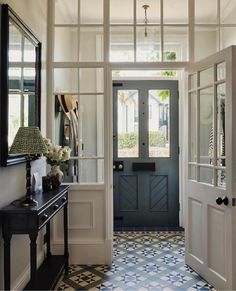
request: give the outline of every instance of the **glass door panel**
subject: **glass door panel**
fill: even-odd
[[[226,93],[225,83],[224,83],[217,86],[217,165],[220,166],[226,166],[226,162],[225,155],[226,155],[225,148],[225,101]]]
[[[196,96],[197,96],[196,92],[192,93],[190,93],[189,98],[189,116],[190,120],[189,131],[189,161],[192,162],[196,162],[197,160],[196,138],[197,122],[197,100]]]
[[[213,133],[214,135],[213,128],[213,100],[214,102],[213,93],[213,87],[209,87],[209,88],[202,90],[200,90],[200,114],[199,135],[199,151],[200,155],[199,160],[200,164],[212,164],[213,159],[214,155],[214,144]]]
[[[213,168],[199,167],[199,182],[200,182],[213,185]]]
[[[217,66],[217,80],[224,80],[225,78],[226,70],[226,66],[225,62],[221,62],[223,63],[219,63]]]
[[[226,171],[223,169],[218,170],[216,171],[217,175],[216,173],[217,177],[217,186],[222,188],[226,188]]]
[[[169,137],[169,103],[170,91],[164,89],[162,90],[149,90],[148,98],[149,106],[149,116],[148,120],[149,128],[149,157],[170,157],[169,144],[170,144]]]
[[[118,126],[118,157],[139,157],[139,102],[138,98],[139,94],[138,90],[118,90],[117,94]]]

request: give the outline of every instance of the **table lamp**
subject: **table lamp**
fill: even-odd
[[[26,156],[26,195],[25,200],[21,201],[21,205],[25,207],[32,207],[38,204],[32,197],[31,182],[31,167],[30,162],[33,156],[41,154],[47,153],[47,148],[44,142],[40,131],[38,127],[20,127],[15,137],[12,145],[10,149],[9,154],[25,154]]]

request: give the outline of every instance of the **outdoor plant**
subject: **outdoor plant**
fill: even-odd
[[[137,134],[133,132],[134,133],[125,133],[119,134],[119,138],[118,139],[119,143],[118,145],[119,149],[132,148],[136,145],[137,145]]]
[[[166,146],[166,138],[164,133],[159,131],[160,132],[149,132],[149,146],[152,147],[156,146],[161,147],[162,147],[162,148]]]
[[[125,133],[119,134],[119,135],[118,139],[119,143],[118,145],[119,149],[123,149],[132,148],[136,146],[137,144],[137,138],[138,140],[137,133],[132,132],[134,133]],[[166,146],[166,138],[164,133],[162,132],[149,132],[149,146],[153,147],[155,146],[162,147],[162,148]]]

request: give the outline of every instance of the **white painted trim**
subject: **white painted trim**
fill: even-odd
[[[80,157],[80,156],[75,157],[77,156],[73,156],[69,158],[72,160],[100,160],[104,159],[104,156],[84,156]]]
[[[103,240],[97,239],[93,240],[69,240],[69,253],[74,255],[70,257],[70,264],[106,264],[111,265],[112,261],[112,240]],[[54,254],[58,254],[63,253],[64,247],[64,240],[57,240],[53,242],[52,249]]]
[[[106,239],[105,242],[105,262],[107,265],[111,265],[113,260],[113,238],[109,238],[111,239]]]
[[[69,193],[71,193],[73,191],[78,191],[76,190],[85,191],[101,191],[105,190],[105,184],[100,184],[96,183],[92,184],[81,184],[77,183],[79,184],[71,183],[66,183],[66,185],[70,185],[70,188]]]
[[[189,53],[188,52],[189,61],[190,63],[194,62],[195,50],[195,29],[194,25],[195,17],[195,4],[194,0],[189,0],[188,3],[189,9],[188,14],[189,12],[189,49],[188,47]]]
[[[95,220],[94,205],[94,201],[76,200],[69,200],[68,203],[68,207],[70,212],[70,205],[73,204],[89,204],[90,206],[90,214],[91,224],[85,225],[79,225],[79,224],[71,226],[69,216],[68,217],[68,229],[71,230],[85,230],[94,229],[95,227]]]
[[[103,245],[105,241],[101,239],[100,240],[98,239],[69,239],[68,241],[69,245]],[[52,243],[54,245],[64,245],[64,240],[62,239],[56,238],[58,239],[53,240]]]
[[[121,68],[119,69],[126,68],[133,69],[131,68],[140,69],[157,69],[155,70],[162,69],[170,69],[168,68],[177,69],[181,69],[188,66],[190,62],[137,62],[135,63],[131,62],[109,62],[108,65],[114,69]],[[53,68],[62,68],[60,69],[67,68],[104,68],[104,63],[102,62],[98,62],[94,63],[90,62],[78,62],[74,61],[76,62],[53,62]],[[94,95],[97,92],[93,92]]]
[[[104,110],[105,112],[105,125],[107,125],[105,143],[105,151],[106,155],[105,164],[105,183],[106,187],[105,194],[105,239],[112,242],[113,238],[113,219],[114,221],[113,212],[113,108],[112,87],[112,68],[107,64],[105,71],[105,77],[104,75],[105,83],[105,91],[107,92],[105,96]],[[112,252],[109,260],[112,260]]]
[[[12,289],[10,290],[23,290],[25,286],[26,286],[30,279],[30,262],[22,272],[12,284]],[[44,250],[43,250],[38,253],[37,256],[37,266],[39,267],[42,263],[44,260],[45,255],[44,254]]]
[[[118,80],[116,81],[123,80],[156,80],[154,81],[158,80],[162,81],[163,80],[174,80],[179,81],[179,78],[175,77],[148,77],[143,76],[141,77],[134,76],[132,77],[116,77],[116,76],[112,79],[114,80]]]

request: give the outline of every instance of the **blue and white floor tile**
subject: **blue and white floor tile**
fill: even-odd
[[[184,260],[185,249],[184,248],[184,232],[138,232],[134,232],[116,232],[114,238],[114,260],[112,266],[102,265],[71,265],[69,275],[60,282],[58,286],[58,290],[65,290],[70,291],[74,290],[109,291],[121,291],[125,290],[140,291],[156,291],[160,290],[165,291],[183,290],[192,291],[205,291],[214,289],[189,267],[185,265]]]

